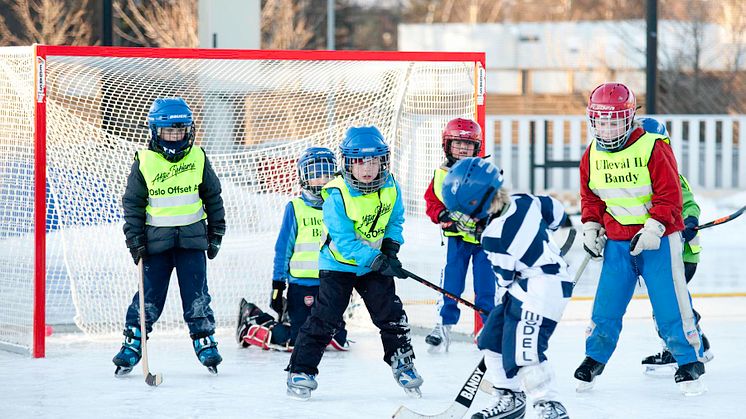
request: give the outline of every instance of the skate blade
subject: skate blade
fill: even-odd
[[[117,366],[115,372],[115,376],[119,378],[123,377],[129,374],[133,369],[133,367],[125,367]]]
[[[287,396],[288,396],[294,399],[304,401],[308,400],[311,396],[311,390],[306,388],[290,388],[290,386],[287,390]]]
[[[218,373],[218,371],[217,366],[209,366],[207,367],[206,367],[210,373],[214,374],[212,375],[217,375]]]
[[[663,377],[668,378],[674,375],[678,364],[672,363],[674,364],[656,365],[645,365],[644,374],[653,377]]]
[[[576,392],[580,393],[589,391],[594,387],[595,383],[595,379],[590,382],[587,382],[580,380],[575,379],[578,383],[576,390]]]
[[[432,345],[428,344],[428,350],[427,348],[428,353],[433,354],[445,353],[448,352],[448,347],[442,343],[438,345]]]
[[[422,394],[420,389],[421,388],[418,387],[414,388],[404,388],[405,393],[409,396],[413,398],[418,399],[422,398]]]
[[[681,391],[684,396],[698,396],[703,394],[707,392],[707,388],[701,378],[693,381],[682,382],[678,383]]]

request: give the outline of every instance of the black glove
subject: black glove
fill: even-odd
[[[446,210],[442,210],[438,215],[438,222],[443,223],[453,222],[454,221],[450,216],[450,212]]]
[[[143,260],[147,253],[146,246],[146,236],[143,234],[132,237],[126,240],[126,244],[130,252],[132,257],[135,264],[137,266],[142,258]]]
[[[398,259],[397,255],[400,248],[400,244],[392,239],[388,238],[384,238],[382,242],[381,252],[387,256],[391,258]]]
[[[272,291],[270,307],[281,317],[283,315],[285,307],[284,306],[284,302],[283,293],[286,287],[286,283],[283,281],[279,281],[273,280],[272,285],[273,293]]]
[[[386,255],[382,253],[376,257],[371,265],[371,269],[378,272],[384,276],[389,276],[401,278],[406,278],[409,276],[403,271],[401,262],[395,258],[391,258]]]
[[[207,234],[208,242],[207,257],[211,260],[215,258],[219,251],[221,246],[222,238],[225,233],[225,226],[217,227],[208,226],[208,236]]]
[[[697,233],[696,227],[699,225],[698,218],[693,216],[689,216],[684,220],[685,228],[682,232],[682,236],[687,243],[691,241],[695,237]]]

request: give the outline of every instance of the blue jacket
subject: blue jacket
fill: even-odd
[[[354,272],[358,277],[371,272],[370,266],[373,261],[381,252],[365,244],[355,236],[353,221],[349,219],[345,211],[345,207],[341,193],[336,189],[329,189],[329,195],[322,206],[324,223],[329,235],[333,239],[339,252],[346,258],[357,260],[358,266],[343,264],[334,259],[327,245],[323,245],[319,259],[319,269],[343,272]],[[404,243],[403,235],[404,209],[401,193],[398,183],[394,179],[392,175],[382,187],[396,186],[397,195],[388,224],[385,229],[384,238],[389,238],[400,244]],[[354,189],[345,181],[352,197],[361,196],[361,193]]]
[[[293,254],[298,230],[297,221],[293,205],[290,200],[286,206],[280,231],[275,246],[275,254],[272,281],[286,282],[304,286],[319,286],[319,278],[297,278],[290,275],[289,270],[290,260]],[[315,208],[320,208],[311,204],[305,197],[301,196],[304,202],[308,205]]]

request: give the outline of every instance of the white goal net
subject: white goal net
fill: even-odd
[[[34,206],[34,172],[40,163],[35,158],[35,118],[45,127],[46,167],[46,324],[73,324],[89,335],[121,333],[126,308],[137,289],[138,274],[123,241],[121,199],[135,151],[146,146],[149,137],[144,118],[154,98],[182,96],[194,110],[198,144],[204,148],[221,181],[228,225],[221,252],[215,260],[208,262],[208,282],[218,327],[234,327],[239,300],[243,297],[266,309],[271,288],[272,260],[284,204],[299,192],[294,161],[307,146],[324,146],[336,150],[347,127],[373,124],[383,132],[391,147],[393,172],[400,183],[407,212],[406,248],[426,249],[440,246],[437,230],[424,222],[424,193],[434,169],[442,162],[440,131],[451,118],[483,116],[483,54],[332,53],[247,51],[239,52],[38,46],[0,49],[0,239],[3,249],[0,263],[0,343],[30,349],[34,306],[34,211],[45,211]],[[178,329],[185,331],[176,280],[172,279],[164,312],[155,331]],[[441,260],[434,267],[419,258],[410,266],[437,283]],[[419,284],[404,301],[428,300],[435,295]],[[45,78],[34,79],[35,70]]]

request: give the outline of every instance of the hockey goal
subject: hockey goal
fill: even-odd
[[[123,243],[121,198],[135,151],[145,146],[149,137],[144,116],[155,97],[183,96],[195,111],[198,143],[206,150],[222,183],[228,229],[220,255],[208,264],[208,282],[218,326],[233,327],[240,297],[267,307],[275,242],[285,202],[299,191],[294,164],[301,151],[311,145],[336,149],[347,127],[376,124],[391,144],[393,171],[401,185],[407,214],[403,255],[411,259],[410,269],[437,282],[443,259],[428,263],[429,249],[440,247],[437,229],[425,222],[423,194],[433,171],[441,162],[440,131],[449,118],[474,117],[484,126],[484,53],[442,53],[215,50],[37,46],[0,48],[0,238],[3,250],[0,260],[0,346],[44,357],[44,325],[72,325],[89,335],[119,334],[123,326],[125,310],[137,288],[137,272]],[[164,312],[155,330],[184,329],[176,281],[172,281]],[[405,302],[431,301],[435,294],[420,285],[407,284],[402,291]]]

